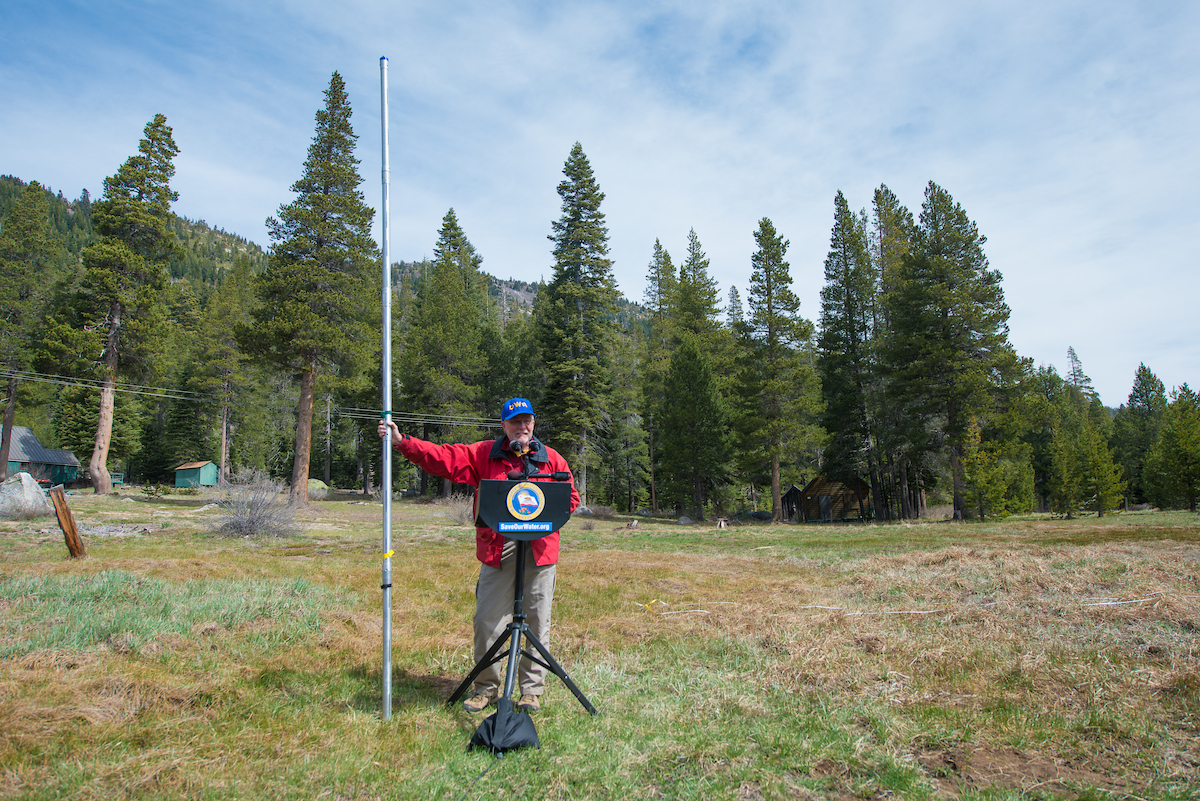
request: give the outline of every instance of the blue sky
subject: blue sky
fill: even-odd
[[[724,296],[732,284],[747,298],[754,230],[765,215],[791,243],[788,258],[804,316],[816,320],[837,190],[856,208],[869,206],[874,188],[886,183],[915,214],[930,179],[950,192],[986,236],[990,264],[1004,275],[1012,341],[1021,355],[1066,372],[1066,348],[1072,345],[1107,405],[1125,402],[1138,363],[1145,362],[1168,386],[1200,383],[1200,218],[1195,203],[1200,174],[1200,4],[1192,2],[841,2],[427,2],[120,2],[0,1],[0,172],[42,182],[74,199],[85,188],[98,198],[104,179],[135,151],[143,125],[164,112],[179,144],[176,211],[269,246],[264,220],[290,199],[332,71],[341,72],[352,101],[367,202],[380,205],[380,56],[389,57],[391,156],[391,252],[397,260],[430,255],[441,219],[451,206],[492,274],[532,281],[551,275],[550,224],[561,212],[556,187],[572,144],[580,141],[603,191],[616,277],[623,295],[639,301],[656,237],[679,262],[694,227]]]

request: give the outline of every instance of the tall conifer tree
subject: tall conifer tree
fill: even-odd
[[[800,301],[792,290],[789,265],[785,258],[790,243],[777,233],[771,219],[763,218],[754,236],[758,247],[753,255],[746,335],[746,351],[739,383],[741,405],[739,427],[742,438],[743,460],[766,460],[769,466],[774,522],[782,520],[782,473],[784,460],[792,461],[814,437],[815,416],[819,405],[819,384],[812,362],[811,341],[814,327],[799,315]]]
[[[818,341],[822,393],[825,404],[822,420],[829,438],[823,462],[823,471],[839,479],[860,478],[865,471],[869,476],[874,493],[876,518],[884,517],[879,506],[879,481],[872,430],[872,392],[876,382],[873,342],[876,315],[877,277],[866,249],[864,221],[852,213],[843,194],[839,191],[835,198],[835,212],[829,252],[825,262],[825,285],[821,293],[820,335]]]
[[[640,388],[643,383],[640,374],[641,361],[635,356],[639,345],[629,332],[622,331],[616,336],[612,376],[612,388],[603,421],[597,432],[596,443],[606,479],[605,495],[614,507],[633,513],[645,496],[648,483],[647,431],[641,408]]]
[[[677,338],[688,332],[696,337],[696,344],[705,354],[723,399],[731,397],[736,366],[735,341],[730,328],[722,324],[720,317],[719,288],[716,281],[710,274],[710,261],[702,247],[696,232],[693,228],[689,231],[687,255],[680,266],[679,283],[673,310],[674,326]]]
[[[711,348],[714,333],[719,327],[719,289],[717,283],[709,274],[710,262],[702,247],[694,229],[689,231],[687,254],[680,267],[678,287],[674,309],[675,324],[679,330],[690,332],[697,336],[702,347]]]
[[[1058,400],[1055,429],[1051,442],[1051,469],[1049,486],[1052,509],[1070,518],[1080,511],[1096,511],[1099,517],[1116,506],[1124,489],[1121,471],[1101,433],[1103,407],[1092,401],[1073,383],[1066,381]]]
[[[600,424],[611,383],[611,360],[615,331],[615,303],[618,295],[609,257],[608,234],[604,213],[599,209],[605,195],[599,189],[589,162],[578,141],[573,147],[563,169],[564,177],[557,189],[562,201],[562,216],[552,224],[553,253],[555,261],[553,280],[537,296],[535,311],[537,336],[547,375],[545,392],[538,411],[550,441],[569,456],[580,493],[586,503],[588,463],[592,457],[588,440]]]
[[[252,374],[247,369],[245,354],[239,349],[236,334],[237,325],[248,325],[253,304],[253,280],[249,259],[240,255],[235,261],[232,272],[221,287],[211,296],[201,319],[195,383],[197,390],[218,399],[217,416],[218,465],[221,484],[228,480],[231,468],[231,437],[236,421],[251,405],[237,402],[245,393]]]
[[[1069,346],[1067,351],[1068,361],[1068,373],[1067,380],[1070,385],[1074,387],[1090,402],[1098,397],[1091,380],[1084,372],[1080,361],[1073,347]]]
[[[1148,453],[1158,438],[1162,417],[1167,406],[1165,387],[1160,379],[1143,363],[1139,365],[1127,402],[1116,411],[1113,421],[1113,445],[1116,455],[1122,466],[1127,482],[1128,498],[1136,504],[1148,501],[1147,486],[1144,479],[1144,466]]]
[[[647,312],[646,333],[642,358],[642,407],[644,411],[647,440],[650,500],[652,512],[658,513],[658,467],[661,450],[661,436],[658,413],[663,403],[663,388],[670,361],[674,338],[674,320],[672,311],[678,291],[678,276],[668,252],[656,238],[646,278],[644,301]]]
[[[106,494],[112,491],[107,465],[113,430],[117,376],[146,369],[158,355],[156,344],[166,328],[164,293],[168,283],[167,262],[179,247],[168,225],[171,203],[178,199],[169,182],[175,171],[173,160],[178,151],[165,117],[159,113],[145,127],[138,154],[129,158],[114,175],[105,179],[103,199],[92,206],[93,221],[101,240],[83,249],[83,274],[67,306],[48,321],[44,344],[45,356],[60,366],[73,363],[76,371],[96,378],[101,386],[93,450],[88,470],[96,494]]]
[[[1011,375],[1020,367],[1008,341],[1008,315],[999,272],[990,268],[982,247],[986,240],[958,203],[943,189],[930,181],[910,252],[904,256],[887,300],[889,327],[885,351],[892,400],[902,408],[909,430],[908,438],[919,451],[932,451],[945,441],[954,490],[955,517],[964,515],[962,456],[971,415],[982,421],[991,410],[1003,373]]]
[[[316,113],[316,129],[300,178],[292,187],[296,200],[279,208],[278,217],[266,221],[274,249],[267,269],[260,277],[256,288],[260,305],[253,311],[254,325],[239,327],[239,336],[246,350],[265,362],[298,377],[300,386],[290,496],[292,505],[306,505],[312,441],[312,422],[317,377],[324,371],[347,378],[358,373],[377,340],[377,252],[370,230],[374,212],[364,201],[355,150],[357,138],[351,124],[352,111],[341,76],[335,71],[325,94],[325,106]]]
[[[664,389],[665,401],[660,415],[662,438],[664,484],[679,507],[690,507],[697,520],[704,520],[704,506],[712,497],[712,492],[729,481],[730,447],[725,408],[717,388],[708,359],[697,343],[700,339],[693,333],[684,333],[672,356]]]
[[[1195,513],[1200,503],[1200,396],[1185,383],[1172,392],[1170,401],[1163,414],[1159,437],[1148,454],[1145,466],[1145,478],[1150,496],[1160,506],[1167,508],[1184,507]]]
[[[452,416],[479,416],[484,410],[481,405],[482,374],[486,367],[483,346],[486,325],[485,278],[479,271],[482,259],[463,231],[452,207],[444,216],[428,274],[418,288],[398,361],[402,398],[407,408],[429,414]],[[477,439],[481,432],[473,426],[436,425],[428,422],[421,433],[427,439],[441,438],[444,442]],[[451,485],[443,484],[443,492],[448,493]],[[498,400],[490,408],[493,414]]]
[[[42,313],[48,289],[55,279],[54,270],[62,249],[50,227],[48,201],[45,189],[34,180],[19,195],[0,229],[0,366],[9,371],[6,387],[0,450],[0,481],[6,477],[15,414],[18,373],[29,369],[35,356],[34,331]]]
[[[873,393],[871,414],[876,423],[876,433],[880,455],[880,482],[874,489],[882,501],[883,518],[890,519],[894,513],[902,518],[918,517],[924,496],[920,486],[920,473],[908,435],[910,429],[902,412],[896,404],[887,402],[886,384],[887,374],[881,370],[878,356],[882,345],[889,338],[890,322],[887,305],[883,300],[895,291],[902,259],[910,251],[912,235],[915,225],[912,214],[886,185],[881,185],[873,194],[868,250],[879,284],[880,302],[875,305],[873,348],[876,354],[877,382]]]

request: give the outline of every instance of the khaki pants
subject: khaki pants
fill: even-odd
[[[548,649],[547,636],[550,628],[551,612],[557,565],[536,566],[528,543],[505,540],[500,569],[482,564],[476,590],[477,605],[474,620],[474,654],[476,662],[483,658],[491,646],[505,631],[512,618],[516,579],[516,547],[526,547],[523,608],[530,631]],[[521,695],[543,695],[547,669],[523,657],[519,661],[518,681]],[[502,689],[501,666],[507,664],[506,657],[488,667],[475,678],[474,687],[476,693],[498,697]],[[532,646],[522,641],[523,650],[539,656]],[[507,656],[509,644],[507,643],[498,656]]]

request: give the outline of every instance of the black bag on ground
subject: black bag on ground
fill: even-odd
[[[500,698],[497,702],[497,711],[482,722],[470,741],[469,749],[486,748],[497,754],[529,746],[540,748],[540,742],[531,717],[527,714],[514,711],[511,698]]]

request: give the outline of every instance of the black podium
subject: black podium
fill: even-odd
[[[476,496],[476,524],[485,526],[516,542],[515,587],[512,621],[446,702],[451,706],[455,705],[482,671],[505,657],[499,653],[507,640],[509,644],[504,690],[500,698],[511,698],[521,655],[541,665],[560,678],[590,714],[598,714],[595,708],[549,651],[529,629],[523,609],[525,565],[530,542],[559,530],[570,518],[571,485],[557,474],[536,474],[525,480],[482,480]],[[522,638],[537,651],[538,657],[522,648]]]

